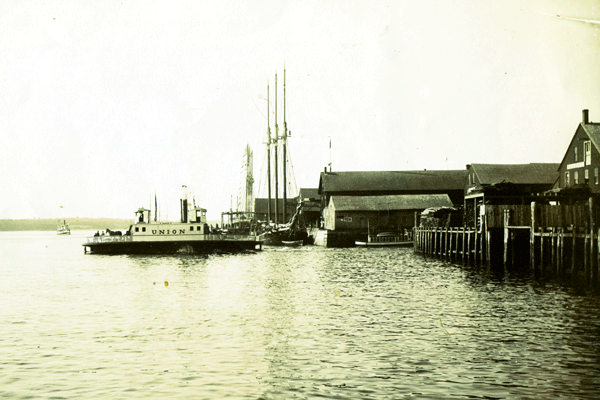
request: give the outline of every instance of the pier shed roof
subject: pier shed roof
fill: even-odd
[[[490,185],[503,182],[517,184],[525,184],[529,185],[536,184],[544,184],[553,185],[558,176],[559,163],[541,163],[519,164],[482,164],[476,163],[471,165],[471,170],[477,177],[478,183],[484,185]]]
[[[319,199],[320,197],[319,193],[318,192],[318,188],[300,188],[299,193],[299,197],[301,201],[308,199]]]
[[[432,207],[453,207],[452,202],[447,194],[428,194],[426,195],[392,195],[370,196],[332,196],[330,201],[336,211],[371,211],[406,210],[421,210]]]
[[[332,195],[336,192],[405,192],[434,191],[440,192],[446,190],[463,190],[467,174],[467,170],[413,170],[411,171],[356,171],[322,172],[320,176],[319,193],[331,193]]]

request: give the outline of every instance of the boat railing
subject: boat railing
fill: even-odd
[[[102,236],[87,237],[87,243],[95,243],[116,242],[125,242],[132,241],[132,236],[129,235],[117,236],[104,235]]]
[[[242,235],[224,234],[221,234],[217,235],[212,235],[218,237],[218,239],[225,240],[258,240],[258,236],[252,235]]]
[[[368,242],[377,243],[383,243],[396,242],[409,241],[413,239],[409,235],[403,234],[399,234],[401,235],[389,236],[385,236],[369,235],[368,240]]]
[[[87,243],[96,243],[119,242],[128,242],[132,241],[133,236],[129,235],[118,236],[104,235],[100,235],[102,236],[87,237]],[[207,240],[252,240],[257,241],[260,239],[256,236],[252,235],[243,235],[221,234],[206,235]]]

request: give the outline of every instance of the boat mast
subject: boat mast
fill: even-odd
[[[277,74],[275,74],[275,142],[274,155],[275,177],[275,224],[279,224],[279,215],[278,194],[278,142],[279,138],[277,116]]]
[[[283,172],[283,223],[286,223],[287,213],[287,195],[286,166],[287,162],[286,155],[287,131],[286,114],[286,71],[284,66],[283,99],[283,124],[282,147],[282,158],[283,166],[282,164]]]
[[[270,118],[270,111],[269,107],[270,103],[269,97],[270,89],[268,84],[267,89],[267,126],[268,124],[267,133],[267,172],[268,178],[267,176],[268,192],[268,203],[267,208],[268,212],[267,223],[270,224],[271,220],[271,154],[270,150],[271,144]]]
[[[253,211],[253,195],[254,197],[253,188],[254,181],[253,174],[253,153],[251,149],[249,144],[247,144],[246,150],[245,169],[246,167],[245,187],[246,185],[245,196],[245,204],[244,211],[247,213]]]

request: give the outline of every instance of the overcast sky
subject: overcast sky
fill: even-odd
[[[156,190],[163,218],[177,219],[181,185],[187,185],[199,204],[209,209],[209,219],[218,219],[238,191],[243,151],[247,143],[253,148],[256,190],[261,179],[266,133],[267,83],[274,103],[274,76],[278,73],[280,126],[282,122],[283,67],[287,75],[287,124],[292,133],[289,143],[297,187],[318,187],[319,174],[330,161],[329,139],[333,171],[436,169],[462,169],[469,163],[503,163],[560,162],[585,108],[590,109],[590,120],[600,120],[600,22],[598,1],[280,1],[58,1],[51,2],[5,1],[0,4],[0,218],[132,217],[137,207],[150,205]]]

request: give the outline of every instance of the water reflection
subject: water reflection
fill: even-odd
[[[459,397],[492,398],[594,398],[600,386],[598,375],[600,322],[600,296],[588,288],[574,287],[541,274],[476,266],[463,266],[413,255],[411,249],[327,249],[312,247],[285,250],[269,249],[256,254],[207,256],[114,256],[84,255],[77,240],[60,240],[42,235],[25,236],[22,242],[0,236],[0,250],[6,262],[0,268],[0,302],[0,319],[0,350],[3,355],[0,378],[1,395],[11,397],[156,398],[348,398],[438,398]]]

